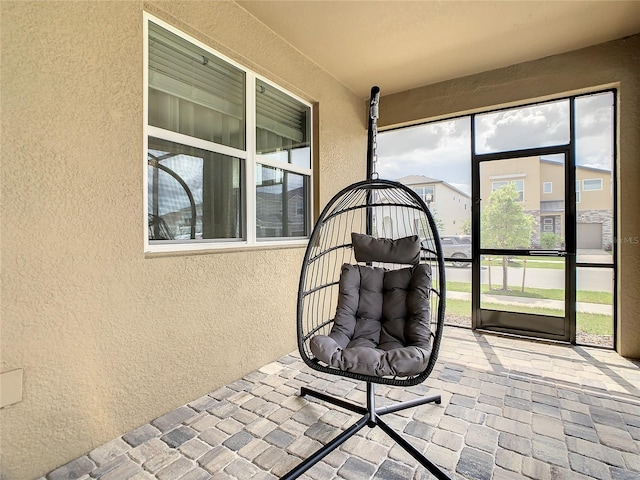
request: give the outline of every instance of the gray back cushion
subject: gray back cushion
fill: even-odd
[[[421,245],[417,235],[405,237],[398,239],[378,238],[368,235],[356,233],[352,233],[352,243],[354,250],[356,261],[361,262],[373,262],[407,264],[415,264],[419,262],[419,258]]]

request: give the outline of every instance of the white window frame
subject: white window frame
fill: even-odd
[[[292,238],[257,238],[256,227],[256,169],[258,164],[279,169],[291,173],[308,176],[309,194],[307,209],[307,218],[310,224],[313,218],[313,159],[314,143],[313,134],[310,135],[310,169],[265,158],[258,158],[256,151],[256,81],[261,80],[310,108],[310,132],[314,132],[313,121],[313,108],[312,104],[256,73],[153,15],[143,11],[143,173],[144,249],[145,253],[166,252],[183,252],[209,250],[222,250],[276,246],[286,246],[297,247],[307,245],[312,225],[308,225],[306,237]],[[246,233],[244,239],[203,240],[189,243],[150,243],[148,236],[148,163],[148,137],[152,137],[238,158],[244,163],[245,177],[242,187],[245,204],[243,229]],[[237,68],[245,73],[245,92],[246,113],[245,126],[246,134],[245,151],[149,125],[148,112],[149,100],[148,96],[149,84],[149,21],[154,23]]]
[[[431,185],[424,186],[418,186],[413,188],[415,192],[419,195],[424,202],[430,204],[435,202],[435,186]],[[427,197],[430,193],[431,199],[427,202]]]
[[[582,182],[582,191],[599,191],[603,190],[603,179],[601,178],[593,178],[589,179],[583,179]],[[586,182],[599,182],[599,187],[593,188],[591,187],[587,187],[588,183]]]
[[[543,194],[551,194],[552,192],[552,182],[543,182]]]

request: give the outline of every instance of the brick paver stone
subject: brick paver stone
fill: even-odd
[[[132,460],[123,463],[113,470],[101,477],[100,476],[100,480],[116,480],[129,479],[134,476],[138,474],[144,477],[146,472],[142,472],[141,466],[133,461]]]
[[[184,457],[180,457],[174,462],[170,464],[159,472],[156,476],[159,480],[172,480],[181,478],[196,467],[195,462]]]
[[[245,431],[240,431],[229,438],[223,442],[223,445],[233,451],[237,451],[250,443],[255,437],[249,433]]]
[[[472,424],[470,425],[464,438],[465,443],[469,446],[491,453],[495,452],[498,442],[498,437],[499,433],[497,431],[485,426]]]
[[[494,457],[486,453],[469,447],[464,447],[460,455],[460,459],[456,467],[456,472],[457,472],[469,478],[480,480],[489,480],[491,479],[494,466]]]
[[[610,469],[607,465],[592,458],[587,457],[571,452],[569,454],[569,460],[572,470],[601,480],[607,480],[611,479]]]
[[[338,474],[346,480],[366,480],[370,479],[376,470],[375,466],[356,457],[350,457],[338,471]]]
[[[178,479],[181,480],[211,480],[211,475],[203,469],[199,467],[196,467],[183,476]]]
[[[191,428],[185,426],[181,426],[173,430],[172,430],[161,437],[161,440],[171,447],[176,448],[180,446],[198,435],[198,432]]]
[[[154,456],[148,460],[143,464],[143,467],[150,472],[155,474],[180,458],[180,453],[173,449],[169,449]]]
[[[125,463],[131,462],[132,460],[129,456],[123,453],[119,456],[104,464],[96,468],[91,472],[91,476],[95,478],[100,478],[112,471],[116,469]]]
[[[198,438],[193,439],[188,441],[179,447],[179,451],[187,457],[194,460],[205,454],[207,452],[212,449],[212,446]]]
[[[137,429],[127,433],[122,436],[123,440],[133,447],[136,447],[149,440],[160,435],[161,434],[160,430],[159,430],[150,424],[145,424],[147,425],[142,426]]]
[[[213,449],[198,459],[197,463],[208,472],[213,473],[221,471],[227,465],[236,458],[235,454],[224,446],[219,446],[213,448]]]
[[[248,479],[254,477],[260,471],[257,466],[242,458],[237,458],[225,467],[224,471],[234,477],[239,479],[246,478]]]
[[[561,467],[569,467],[567,447],[565,443],[548,437],[536,436],[532,440],[532,454],[534,458],[545,462],[549,464],[557,465]]]
[[[520,472],[522,466],[522,462],[523,456],[515,452],[509,450],[499,449],[495,455],[495,462],[497,466],[501,467],[506,470],[509,470],[515,472]]]
[[[503,448],[519,453],[526,456],[531,455],[531,439],[504,432],[501,432],[498,439],[498,445]]]
[[[223,443],[229,436],[229,435],[215,427],[206,430],[201,433],[198,438],[205,442],[213,447],[217,446]]]
[[[270,446],[252,461],[261,468],[268,471],[272,469],[276,464],[285,458],[287,454],[281,449],[273,446]]]
[[[411,478],[413,473],[413,469],[405,465],[389,460],[385,460],[378,469],[373,478],[375,480],[405,480]]]
[[[630,434],[624,429],[609,426],[609,425],[596,424],[595,428],[601,443],[617,450],[628,452],[637,453],[638,449]]]
[[[163,432],[165,432],[175,427],[190,418],[196,415],[196,411],[186,406],[182,406],[152,421],[151,424]]]
[[[96,467],[95,463],[86,456],[84,456],[72,461],[61,467],[51,472],[47,477],[50,480],[65,480],[77,478],[89,473]]]

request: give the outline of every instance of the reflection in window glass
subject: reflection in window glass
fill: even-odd
[[[569,143],[570,134],[569,119],[569,100],[559,101],[477,115],[475,119],[476,138],[475,149],[477,154],[491,153],[557,145],[565,145]]]
[[[243,180],[242,162],[240,159],[150,137],[149,141],[148,154],[148,231],[150,241],[172,240],[223,239],[241,239],[243,234],[242,230],[243,198],[241,187]]]
[[[244,149],[245,141],[244,121],[245,111],[245,75],[242,71],[182,38],[151,22],[149,22],[149,111],[149,124],[158,127],[223,145]]]
[[[310,141],[311,136],[310,123],[311,108],[298,101],[261,80],[256,80],[256,149],[260,157],[285,163],[292,164],[305,168],[311,168]]]
[[[256,194],[257,238],[286,237],[305,237],[309,218],[307,205],[309,205],[309,177],[289,172],[284,170],[262,165],[258,165],[256,173]]]

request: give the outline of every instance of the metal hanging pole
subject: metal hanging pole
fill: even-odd
[[[368,130],[367,166],[367,180],[378,180],[378,175],[376,169],[376,165],[377,157],[376,153],[377,143],[377,123],[379,108],[380,88],[377,86],[372,86],[369,107]],[[366,233],[371,236],[373,232],[373,213],[371,208],[367,208],[366,217]],[[367,194],[367,204],[373,204],[371,190]]]
[[[379,114],[379,110],[380,88],[377,86],[372,86],[371,91],[369,108],[368,129],[367,167],[367,179],[377,179],[376,165],[377,157],[376,151],[377,145],[377,122]]]

